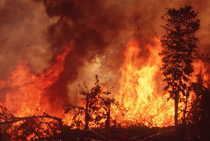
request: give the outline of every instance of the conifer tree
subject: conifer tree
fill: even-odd
[[[163,49],[160,53],[162,60],[163,64],[161,68],[162,72],[165,77],[163,81],[167,83],[165,87],[164,86],[164,91],[170,93],[170,98],[174,99],[175,111],[175,115],[174,119],[175,121],[175,125],[177,128],[178,120],[178,103],[181,102],[187,103],[187,101],[189,94],[190,84],[191,80],[190,77],[193,71],[192,63],[193,61],[193,53],[195,53],[197,48],[196,43],[199,39],[195,37],[195,33],[198,29],[200,24],[200,20],[198,18],[198,13],[193,10],[191,6],[184,6],[186,7],[177,9],[173,8],[168,9],[166,14],[163,15],[162,18],[167,23],[162,27],[166,30],[166,34],[161,41],[162,43]],[[183,102],[183,97],[185,99]]]

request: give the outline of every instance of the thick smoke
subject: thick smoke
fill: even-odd
[[[152,43],[151,40],[154,37],[162,37],[165,33],[162,27],[164,23],[161,17],[166,12],[166,8],[178,8],[186,5],[192,5],[195,11],[200,12],[199,17],[201,21],[201,28],[196,34],[200,41],[198,45],[201,48],[200,51],[209,51],[208,47],[210,43],[208,39],[209,35],[209,8],[210,4],[208,0],[164,0],[160,1],[154,0],[108,0],[104,1],[94,0],[36,0],[32,1],[18,0],[1,0],[0,5],[0,39],[1,43],[0,62],[1,67],[0,72],[0,78],[6,78],[4,77],[14,70],[19,59],[26,60],[35,73],[41,73],[46,68],[54,63],[55,56],[64,51],[64,47],[68,45],[73,39],[74,45],[71,51],[67,56],[64,67],[64,71],[59,79],[52,87],[47,90],[52,102],[58,97],[64,97],[62,103],[68,103],[68,95],[73,100],[75,91],[72,86],[79,80],[87,81],[88,84],[94,82],[94,75],[98,72],[104,81],[108,81],[111,85],[116,83],[120,75],[119,68],[123,62],[123,53],[126,43],[135,36],[139,41],[143,51],[138,55],[146,59],[149,57],[149,52],[143,48],[145,44]],[[89,66],[98,60],[100,65],[96,65],[96,70]]]
[[[43,5],[30,2],[31,1],[19,0],[1,0],[0,3],[0,67],[1,65],[0,74],[0,78],[6,78],[10,73],[16,69],[16,65],[19,63],[19,60],[27,61],[30,66],[34,72],[43,72],[44,67],[49,67],[49,61],[52,56],[52,51],[48,48],[49,44],[44,38],[44,33],[50,24],[49,19],[46,13]]]

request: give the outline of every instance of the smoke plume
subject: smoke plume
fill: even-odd
[[[75,41],[71,51],[67,56],[64,65],[64,72],[61,74],[60,79],[48,89],[51,102],[57,97],[64,97],[62,102],[67,103],[73,99],[75,95],[74,85],[80,81],[87,81],[88,85],[94,83],[94,75],[98,72],[102,80],[108,82],[112,85],[116,84],[120,75],[119,68],[123,62],[124,58],[123,53],[126,43],[134,37],[140,41],[139,45],[142,51],[139,53],[139,57],[145,58],[145,61],[149,56],[149,51],[144,48],[144,44],[153,44],[151,39],[155,37],[162,37],[165,33],[161,25],[165,24],[161,18],[162,15],[166,13],[166,9],[171,7],[178,8],[187,5],[192,5],[195,11],[199,11],[199,17],[201,21],[201,25],[199,30],[196,34],[200,41],[198,44],[200,52],[210,52],[209,47],[210,43],[208,38],[209,36],[210,21],[209,17],[210,9],[209,10],[210,2],[207,0],[197,0],[193,1],[187,0],[163,0],[159,1],[155,0],[108,0],[104,1],[92,0],[36,0],[32,1],[18,0],[1,0],[0,5],[0,67],[0,78],[5,79],[11,72],[15,70],[19,60],[26,61],[34,73],[41,73],[47,68],[53,64],[56,56],[64,51],[65,46],[68,46],[71,41]]]

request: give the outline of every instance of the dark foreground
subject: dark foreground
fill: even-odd
[[[172,140],[188,140],[182,133],[178,133],[177,136],[175,132],[174,126],[170,127],[164,127],[160,128],[160,127],[151,128],[136,126],[125,129],[126,128],[123,128],[111,127],[110,131],[110,135],[109,140],[112,141],[145,141],[150,140],[154,141],[165,140],[169,141]],[[68,140],[75,141],[86,141],[84,140],[91,141],[106,141],[104,136],[102,132],[101,135],[98,131],[97,133],[97,129],[91,130],[76,130],[68,129],[68,127],[66,127],[64,128],[63,139],[65,141],[70,141]]]

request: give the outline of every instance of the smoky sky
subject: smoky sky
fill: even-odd
[[[65,97],[63,101],[67,103],[67,84],[73,84],[79,77],[79,71],[84,68],[86,63],[91,63],[95,57],[102,58],[103,68],[104,73],[108,73],[112,72],[117,74],[124,58],[123,53],[126,43],[135,36],[140,42],[140,46],[144,52],[140,52],[139,56],[143,58],[149,57],[149,51],[143,49],[145,44],[152,43],[151,39],[155,37],[162,37],[165,33],[161,25],[165,24],[161,17],[166,12],[167,8],[178,8],[187,5],[192,5],[195,11],[199,12],[199,17],[201,21],[201,25],[199,30],[196,34],[200,41],[198,44],[201,52],[210,52],[209,47],[210,43],[209,39],[210,19],[210,2],[207,0],[196,0],[192,1],[188,0],[105,0],[102,1],[98,0],[33,0],[29,1],[23,0],[0,0],[0,46],[0,78],[5,79],[11,72],[15,70],[19,60],[27,61],[27,63],[34,73],[41,73],[47,68],[53,64],[56,56],[64,51],[65,46],[68,46],[71,41],[75,41],[71,51],[67,56],[64,65],[64,70],[59,79],[49,90],[55,97],[50,98],[53,100],[61,94]],[[111,61],[113,63],[106,63]]]

